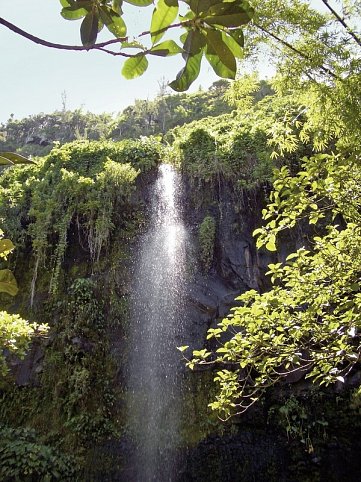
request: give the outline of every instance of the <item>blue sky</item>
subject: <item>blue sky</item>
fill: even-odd
[[[1,64],[0,87],[0,122],[6,121],[12,112],[18,118],[41,112],[51,112],[62,107],[62,92],[66,92],[67,108],[72,109],[81,107],[92,112],[118,112],[138,98],[154,98],[159,88],[158,83],[163,77],[169,81],[173,80],[177,72],[182,66],[179,55],[169,59],[151,58],[149,70],[141,77],[130,81],[125,79],[121,75],[122,60],[100,52],[78,52],[60,51],[39,46],[0,26],[0,52]],[[80,44],[79,33],[80,21],[65,21],[60,15],[61,6],[59,0],[0,0],[0,16],[37,36],[53,42],[68,44]],[[149,28],[146,11],[151,13],[152,8],[142,9],[130,7],[132,14],[127,16],[133,33],[141,32]],[[217,79],[211,68],[205,65],[199,80],[192,89],[197,90],[200,84],[205,88]]]

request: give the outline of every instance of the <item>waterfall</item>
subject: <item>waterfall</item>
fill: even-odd
[[[131,318],[129,390],[129,420],[135,441],[134,466],[136,482],[168,482],[176,480],[176,470],[175,451],[178,441],[180,411],[179,402],[179,376],[180,356],[176,348],[181,334],[183,319],[182,313],[184,290],[186,232],[179,213],[180,179],[176,171],[169,165],[160,165],[158,177],[151,194],[150,218],[149,229],[141,240],[135,268],[134,283],[132,294],[132,314]]]

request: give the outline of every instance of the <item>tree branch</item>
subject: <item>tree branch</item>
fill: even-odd
[[[87,47],[74,45],[67,45],[50,42],[35,36],[21,29],[3,18],[0,17],[0,25],[3,25],[15,33],[39,45],[60,50],[81,51],[98,50],[114,56],[121,56],[130,58],[135,56],[138,54],[127,54],[123,52],[115,52],[106,48],[108,46],[114,44],[128,41],[128,37],[122,37],[95,44]],[[183,21],[158,30],[154,32],[149,31],[145,31],[138,35],[138,38],[143,36],[161,33],[172,28],[182,27],[189,25],[190,21]]]
[[[254,25],[263,32],[267,35],[268,35],[278,42],[285,46],[292,51],[303,58],[309,61],[312,60],[309,56],[296,48],[286,41],[282,39],[273,33],[256,23],[254,21],[253,24]],[[341,77],[340,77],[328,68],[323,65],[318,66],[318,68],[325,73],[329,75],[333,78],[337,80],[342,80]]]
[[[138,35],[137,34],[137,38],[148,35],[155,35],[166,31],[170,29],[180,27],[184,27],[192,25],[192,22],[189,20],[185,20],[187,21],[182,21],[178,23],[172,24],[166,27],[164,27],[156,31],[152,31],[148,30],[143,32]]]
[[[345,21],[333,8],[328,2],[327,0],[321,0],[324,4],[348,32],[351,37],[355,40],[357,44],[361,47],[361,40],[355,33],[348,25]]]
[[[104,50],[104,48],[112,44],[123,42],[128,40],[128,37],[114,39],[87,47],[81,46],[71,45],[67,45],[50,42],[43,39],[37,37],[21,29],[15,25],[0,17],[0,24],[6,27],[10,30],[19,35],[37,44],[47,47],[62,50],[78,51],[101,50],[105,51],[108,53],[112,53],[112,55],[120,55],[126,57],[133,57],[133,55],[126,54],[122,52],[117,53],[108,50]]]

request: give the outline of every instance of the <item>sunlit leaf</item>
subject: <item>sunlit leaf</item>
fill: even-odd
[[[125,0],[127,4],[128,3],[136,6],[143,7],[148,6],[152,4],[153,2],[153,0]]]
[[[14,249],[14,245],[11,240],[7,239],[0,239],[0,257],[5,257]]]
[[[233,2],[223,2],[215,5],[210,8],[206,13],[204,20],[207,23],[211,25],[219,25],[230,28],[233,27],[239,27],[240,25],[247,24],[252,18],[254,12],[252,8],[243,8],[243,6],[238,5]]]
[[[234,55],[228,47],[223,40],[222,33],[218,31],[214,30],[209,30],[206,35],[207,45],[207,57],[215,71],[219,75],[223,77],[234,79],[236,74],[236,61]],[[216,60],[218,56],[219,61]]]
[[[187,346],[183,346],[177,347],[177,351],[178,350],[181,352],[183,352],[189,348],[188,344]]]
[[[141,49],[145,50],[145,49],[144,45],[137,41],[133,41],[129,42],[126,41],[122,42],[121,43],[121,48],[124,49],[129,49],[127,48],[134,49]]]
[[[10,160],[7,158],[0,155],[0,165],[14,165],[14,163]]]
[[[121,7],[123,2],[121,1],[123,0],[113,0],[112,7],[112,8],[118,15],[122,15],[123,12]]]
[[[101,6],[99,10],[100,17],[106,26],[109,31],[117,38],[121,38],[126,36],[127,30],[126,25],[123,19],[117,14],[106,6]]]
[[[64,19],[71,20],[77,20],[84,17],[88,14],[89,10],[85,8],[80,8],[77,6],[72,6],[70,7],[62,8],[61,15]],[[89,6],[91,9],[91,4],[89,1]]]
[[[127,79],[132,79],[141,76],[147,69],[148,65],[148,61],[145,55],[141,54],[131,58],[127,59],[124,63],[122,70],[122,75]]]
[[[201,50],[198,54],[188,57],[185,67],[179,72],[175,80],[169,84],[172,89],[176,91],[181,92],[186,91],[189,87],[199,75],[201,62],[203,51]]]
[[[222,32],[222,39],[223,41],[231,51],[233,55],[237,58],[241,59],[244,57],[244,53],[243,49],[244,41],[243,33],[241,29],[236,29],[238,30],[232,31],[228,32],[230,33]]]
[[[205,54],[206,58],[216,74],[221,77],[224,78],[234,79],[235,77],[235,72],[231,70],[225,65],[223,63],[220,59],[218,55],[212,51],[210,47],[207,47]]]
[[[272,252],[276,251],[276,242],[274,234],[273,236],[272,234],[269,238],[268,242],[266,244],[266,249]]]
[[[11,296],[15,296],[18,292],[18,288],[16,280],[13,274],[10,270],[6,269],[2,270],[0,270],[0,292],[4,292],[10,294]]]
[[[62,7],[66,8],[67,7],[71,6],[71,2],[72,4],[71,0],[59,0]]]
[[[175,55],[183,52],[183,49],[176,44],[173,40],[169,40],[164,42],[163,42],[153,47],[150,51],[151,55],[168,56]]]
[[[150,31],[153,32],[158,32],[160,33],[151,33],[152,43],[154,44],[160,40],[163,36],[166,31],[159,32],[159,31],[171,25],[177,16],[178,12],[178,0],[159,0],[153,12]]]
[[[36,164],[35,162],[17,153],[9,152],[0,152],[0,164]]]

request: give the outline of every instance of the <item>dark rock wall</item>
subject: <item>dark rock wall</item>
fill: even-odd
[[[216,324],[217,320],[226,316],[230,308],[235,305],[235,297],[250,289],[264,290],[268,286],[264,274],[267,269],[267,265],[275,260],[275,256],[269,253],[256,250],[255,243],[252,233],[261,223],[260,213],[265,203],[264,190],[241,190],[237,192],[229,182],[221,182],[213,186],[203,186],[203,193],[201,188],[194,189],[190,181],[185,180],[184,216],[192,240],[190,244],[193,251],[190,262],[194,263],[188,286],[188,315],[190,334],[189,339],[194,347],[199,347],[204,343],[206,330]],[[199,261],[199,253],[198,230],[199,226],[206,215],[211,215],[216,221],[216,234],[213,261],[209,270],[205,272]]]

